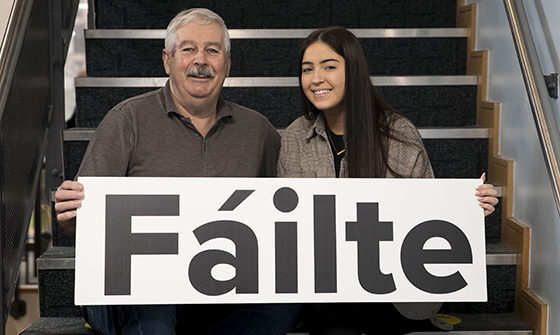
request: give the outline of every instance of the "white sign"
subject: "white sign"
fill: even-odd
[[[77,217],[75,303],[79,305],[114,304],[243,303],[297,302],[381,302],[486,301],[486,279],[484,221],[483,213],[474,194],[479,179],[293,179],[271,178],[132,178],[82,177],[78,180],[84,184],[85,196]]]

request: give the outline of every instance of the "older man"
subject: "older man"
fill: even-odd
[[[230,68],[230,42],[226,26],[218,15],[206,9],[191,9],[178,14],[168,25],[162,59],[169,79],[165,87],[121,102],[110,111],[96,130],[83,159],[78,176],[127,176],[190,177],[196,176],[215,177],[220,176],[237,177],[275,176],[280,139],[278,134],[266,118],[256,112],[220,98],[220,93]],[[174,334],[178,323],[189,333],[234,334],[284,334],[294,326],[300,309],[300,305],[270,304],[266,305],[132,306],[90,306],[84,308],[86,319],[96,331],[106,334]],[[76,209],[80,207],[84,194],[83,184],[66,180],[56,192],[56,211],[58,221],[71,231],[75,226]]]

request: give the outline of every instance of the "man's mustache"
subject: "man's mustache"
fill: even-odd
[[[202,78],[213,78],[215,75],[214,71],[210,68],[206,66],[194,66],[196,67],[189,68],[186,73],[187,75],[188,76]]]

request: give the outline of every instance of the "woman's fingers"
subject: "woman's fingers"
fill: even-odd
[[[494,207],[499,201],[497,197],[498,192],[497,191],[492,184],[483,184],[476,187],[476,191],[475,195],[479,202],[479,204],[484,210],[485,217],[495,211]],[[485,180],[485,176],[484,173],[481,179]]]

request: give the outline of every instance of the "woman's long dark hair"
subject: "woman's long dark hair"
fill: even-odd
[[[349,177],[371,177],[382,178],[386,176],[387,169],[393,171],[388,165],[388,139],[395,137],[391,134],[389,120],[398,115],[394,109],[388,105],[374,87],[370,80],[368,67],[363,49],[357,38],[349,31],[340,27],[330,27],[317,30],[312,33],[304,40],[299,53],[299,68],[301,68],[304,52],[312,44],[318,41],[324,42],[345,59],[345,92],[343,100],[343,107],[345,114],[345,132],[347,169]],[[299,79],[303,115],[309,120],[315,119],[321,111],[308,100],[303,91],[300,74]]]

